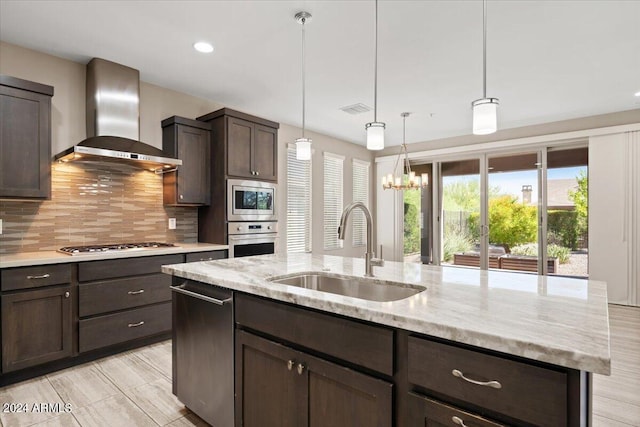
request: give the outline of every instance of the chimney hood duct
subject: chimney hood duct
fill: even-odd
[[[72,147],[56,155],[55,159],[64,162],[81,160],[90,161],[112,161],[129,164],[154,171],[172,169],[182,164],[181,160],[167,156],[162,150],[139,141],[139,71],[132,68],[94,57],[86,66],[86,121],[87,139]]]

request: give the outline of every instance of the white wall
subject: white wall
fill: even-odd
[[[621,304],[640,305],[638,298],[640,291],[640,149],[640,132],[627,132],[617,134],[591,137],[589,141],[589,274],[591,279],[607,281],[608,287],[609,302]]]
[[[306,136],[312,139],[312,235],[312,253],[357,257],[362,257],[367,249],[363,246],[357,247],[352,247],[351,220],[349,218],[348,229],[343,248],[334,250],[325,250],[323,239],[324,186],[323,173],[323,152],[329,152],[345,156],[343,167],[343,207],[352,202],[352,160],[357,159],[370,162],[370,180],[371,184],[370,195],[370,208],[375,222],[375,208],[374,173],[373,153],[362,146],[350,143],[324,135],[312,132],[306,130]],[[280,251],[286,251],[286,211],[287,145],[292,143],[301,136],[301,128],[287,125],[281,125],[278,135],[278,157],[279,169],[278,173],[279,193],[277,205],[279,215]]]

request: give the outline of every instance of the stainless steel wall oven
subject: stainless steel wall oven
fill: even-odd
[[[278,243],[277,228],[277,221],[264,221],[260,222],[228,222],[228,234],[229,258],[267,254],[271,254],[276,252]]]

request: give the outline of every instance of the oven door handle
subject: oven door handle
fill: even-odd
[[[276,241],[278,237],[275,235],[271,235],[257,234],[255,235],[231,235],[228,237],[229,243],[233,242],[235,245],[242,244],[265,243],[271,243]]]

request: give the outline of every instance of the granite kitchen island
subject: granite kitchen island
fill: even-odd
[[[273,425],[301,416],[305,419],[322,412],[334,422],[405,426],[424,425],[426,420],[457,426],[468,425],[588,425],[590,416],[590,373],[610,374],[609,332],[606,286],[603,282],[515,273],[392,262],[373,269],[377,280],[427,288],[410,297],[393,301],[371,301],[272,282],[273,278],[315,272],[339,276],[363,276],[365,260],[312,254],[277,254],[165,266],[163,272],[174,275],[173,284],[195,283],[202,288],[233,290],[235,337],[235,424],[251,425],[253,419],[269,426],[267,415],[275,416]],[[270,409],[261,406],[257,395],[272,387],[274,393],[296,386],[304,391],[309,406],[288,402],[286,396],[266,398]],[[264,380],[255,379],[255,368],[271,372],[281,357],[283,369],[306,379],[305,385],[282,383],[280,374],[265,374]],[[338,408],[343,402],[351,402],[349,410]],[[181,322],[174,309],[174,322]],[[174,341],[174,354],[181,343]]]

